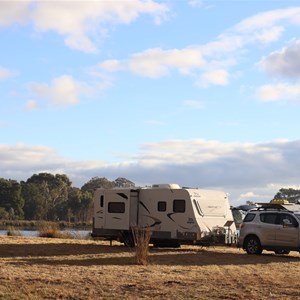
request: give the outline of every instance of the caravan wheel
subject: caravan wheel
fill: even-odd
[[[153,245],[156,248],[180,248],[181,244],[179,242],[175,241],[156,241],[158,242],[154,242]]]
[[[128,232],[122,232],[122,240],[126,247],[133,248],[135,246],[134,241],[134,237],[133,239],[132,233]]]

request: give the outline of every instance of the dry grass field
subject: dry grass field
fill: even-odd
[[[249,256],[239,249],[222,247],[212,247],[206,248],[187,246],[177,249],[150,249],[148,266],[135,265],[134,253],[129,249],[116,243],[111,246],[107,243],[98,241],[16,237],[0,237],[0,299],[100,299],[254,299],[300,299],[300,254],[295,252],[289,255],[275,255],[270,252],[265,252],[260,256]]]

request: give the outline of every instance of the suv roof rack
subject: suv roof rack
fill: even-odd
[[[286,204],[276,203],[267,202],[269,203],[255,203],[259,206],[250,210],[250,211],[267,210],[286,211],[288,212],[300,214],[300,204],[290,203]]]
[[[274,203],[256,203],[260,206],[253,210],[269,210],[267,209],[274,210],[282,210],[289,211],[287,207],[283,206],[282,204]]]

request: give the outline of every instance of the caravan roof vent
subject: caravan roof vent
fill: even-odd
[[[180,186],[177,184],[154,184],[153,183],[152,188],[169,189],[180,189]]]

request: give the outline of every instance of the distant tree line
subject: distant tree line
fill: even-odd
[[[94,177],[82,186],[81,188],[73,187],[71,181],[66,175],[62,174],[39,173],[33,175],[26,181],[19,182],[15,180],[0,178],[0,219],[7,220],[44,220],[53,221],[58,220],[72,222],[91,222],[93,214],[93,193],[98,188],[103,188],[107,189],[115,187],[136,187],[133,182],[125,178],[120,177],[113,181],[110,181],[104,177]],[[281,188],[273,199],[285,199],[292,203],[296,203],[300,202],[300,190],[291,188]]]
[[[104,177],[94,177],[80,188],[73,187],[71,182],[67,176],[63,174],[38,173],[33,175],[26,181],[19,182],[15,180],[0,178],[0,219],[11,220],[41,220],[54,221],[59,220],[77,222],[91,222],[93,213],[93,194],[96,188],[128,187],[135,187],[134,183],[124,178],[118,178],[114,181],[110,181]]]
[[[278,193],[274,196],[274,199],[279,200],[287,200],[291,203],[300,203],[300,191],[299,189],[287,188],[281,188]]]

